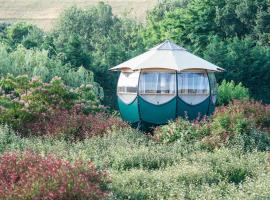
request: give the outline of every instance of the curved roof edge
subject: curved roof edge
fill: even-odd
[[[182,47],[168,40],[167,40],[162,43],[152,48],[144,53],[139,55],[116,66],[110,69],[111,71],[115,71],[128,70],[135,71],[143,69],[167,69],[179,71],[190,69],[203,69],[218,72],[226,71],[224,69],[213,64],[189,52]]]

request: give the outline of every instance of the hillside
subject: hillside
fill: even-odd
[[[33,23],[37,25],[45,30],[49,30],[53,23],[57,18],[60,13],[66,8],[70,6],[75,5],[82,7],[90,6],[95,4],[99,2],[99,0],[37,0],[0,0],[0,21],[9,21],[7,22],[22,21],[20,20],[27,21]],[[127,12],[130,17],[143,21],[145,18],[147,10],[154,6],[157,0],[108,0],[104,2],[108,2],[113,8],[113,12],[119,15],[123,15]]]

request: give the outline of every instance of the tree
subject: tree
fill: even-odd
[[[206,0],[191,0],[182,6],[169,7],[157,5],[153,12],[150,12],[148,17],[144,40],[148,43],[151,43],[166,39],[171,39],[201,54],[204,50],[212,36],[217,36],[223,39],[233,38],[235,37],[244,38],[248,36],[261,43],[269,45],[270,10],[270,4],[269,0]]]
[[[169,6],[171,1],[164,1],[157,5],[152,12],[149,13],[143,35],[143,39],[146,46],[152,45],[167,39],[171,39],[198,55],[203,56],[217,65],[226,69],[226,72],[218,74],[219,81],[224,78],[228,80],[233,80],[237,83],[242,82],[244,86],[249,87],[252,97],[269,103],[270,95],[269,89],[270,85],[268,72],[270,68],[269,56],[270,52],[270,0],[190,0],[179,6]]]
[[[70,63],[73,68],[79,68],[80,66],[84,66],[88,68],[89,68],[90,64],[90,55],[88,50],[83,46],[83,42],[81,40],[80,36],[76,34],[71,34],[67,37],[62,36],[64,35],[60,35],[54,43],[57,48],[58,54],[62,54],[61,56],[64,63]]]
[[[7,44],[8,42],[7,35],[6,37],[6,32],[7,28],[11,25],[8,23],[4,22],[0,22],[0,43],[4,43]]]
[[[24,47],[28,49],[37,48],[41,49],[44,42],[45,35],[43,31],[37,27],[35,26],[33,26],[29,31],[28,33],[23,39],[21,43]]]
[[[15,49],[18,45],[22,44],[25,48],[29,49],[34,48],[40,48],[42,45],[44,41],[44,32],[36,26],[34,25],[23,22],[18,22],[20,23],[15,23],[10,25],[6,28],[5,35],[6,39],[7,37],[6,43],[8,43],[11,48]]]
[[[108,69],[139,53],[144,49],[142,43],[141,34],[140,36],[141,25],[131,20],[125,19],[121,19],[113,15],[111,5],[100,3],[96,6],[90,7],[86,9],[81,9],[77,7],[72,7],[63,12],[60,17],[56,26],[53,31],[53,44],[57,56],[61,58],[64,63],[70,63],[75,68],[82,66],[94,72],[96,81],[104,88],[105,95],[104,102],[107,105],[115,106],[116,101],[116,97],[115,93],[116,89],[117,74],[108,71]]]
[[[228,39],[223,42],[220,38],[215,37],[211,41],[204,52],[204,58],[226,69],[226,71],[217,75],[220,82],[223,79],[229,80],[233,80],[237,83],[242,82],[245,87],[249,88],[250,91],[253,98],[269,103],[270,101],[270,90],[269,92],[270,84],[270,76],[269,72],[270,66],[270,47],[265,47],[258,44],[253,39],[249,38],[242,39],[238,38]]]
[[[7,27],[6,32],[6,36],[8,40],[9,44],[12,48],[16,48],[19,44],[21,44],[27,48],[29,49],[32,48],[39,47],[41,46],[43,42],[43,38],[44,34],[42,30],[37,27],[37,26],[23,22],[19,22],[21,23],[15,23]]]

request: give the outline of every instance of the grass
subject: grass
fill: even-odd
[[[99,0],[45,0],[21,0],[17,1],[13,0],[0,0],[0,21],[6,21],[10,22],[23,20],[37,25],[45,30],[49,30],[60,13],[66,8],[70,6],[75,5],[82,7],[90,6],[95,4],[99,2]],[[157,1],[155,0],[108,0],[104,2],[108,3],[112,6],[114,14],[121,15],[128,15],[128,17],[136,18],[140,21],[144,21],[146,16],[146,11],[153,7]]]
[[[182,143],[160,144],[155,142],[143,134],[132,129],[128,129],[113,131],[103,137],[96,137],[75,143],[71,143],[64,140],[58,140],[46,138],[20,138],[7,128],[3,127],[0,130],[0,153],[11,151],[18,151],[31,150],[43,155],[54,154],[58,157],[66,159],[72,162],[79,158],[86,161],[91,160],[96,164],[98,168],[108,170],[113,182],[109,186],[112,192],[110,199],[267,199],[270,195],[270,179],[269,164],[267,160],[268,155],[266,151],[259,151],[255,149],[248,151],[240,146],[222,148],[209,151],[197,142],[191,143]]]

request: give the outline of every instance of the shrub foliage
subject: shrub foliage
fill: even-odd
[[[51,83],[44,83],[39,79],[34,77],[30,81],[27,76],[21,76],[15,77],[11,75],[5,77],[0,80],[0,123],[4,123],[9,125],[18,130],[23,130],[26,123],[35,122],[35,120],[39,119],[54,113],[57,109],[61,110],[63,109],[68,110],[72,109],[75,105],[79,105],[84,113],[88,113],[98,111],[101,109],[100,105],[100,101],[95,92],[92,85],[82,85],[81,87],[74,89],[66,86],[60,78],[56,77],[49,82]]]
[[[224,79],[218,87],[218,95],[217,104],[220,105],[226,105],[233,100],[248,100],[249,98],[249,92],[248,88],[245,88],[241,83],[237,84],[233,81],[228,82],[225,80]]]
[[[29,199],[67,199],[103,199],[108,195],[106,187],[108,180],[106,173],[97,171],[94,165],[90,162],[86,164],[80,161],[78,161],[72,164],[69,162],[64,160],[58,159],[53,156],[42,157],[42,156],[29,152],[25,152],[20,155],[16,153],[6,153],[1,155],[0,164],[0,194],[1,198],[8,200],[16,199],[20,200]]]
[[[231,140],[237,136],[242,135],[252,135],[251,133],[255,130],[261,131],[261,134],[269,134],[270,122],[269,124],[270,114],[270,109],[269,105],[265,105],[259,102],[243,100],[244,101],[236,100],[226,106],[222,106],[218,107],[213,115],[209,119],[205,118],[200,121],[196,120],[191,122],[184,119],[179,119],[164,126],[157,127],[154,132],[154,139],[155,139],[161,142],[168,143],[178,141],[188,142],[196,140],[201,140],[210,147],[219,147],[230,143]]]
[[[107,131],[111,130],[115,128],[119,129],[124,128],[129,126],[120,119],[116,117],[111,116],[103,112],[92,114],[86,114],[82,113],[81,108],[74,108],[71,110],[55,110],[47,115],[43,115],[38,118],[35,122],[30,122],[24,126],[28,130],[29,130],[36,135],[49,136],[55,138],[60,138],[62,137],[69,140],[80,140],[88,138],[94,136],[102,136],[107,133]]]

